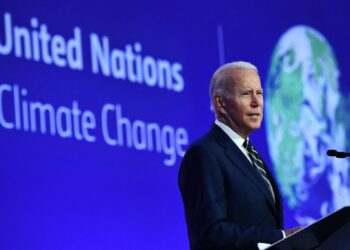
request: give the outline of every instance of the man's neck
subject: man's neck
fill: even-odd
[[[238,136],[244,139],[245,141],[248,137],[248,135],[242,135],[241,133],[230,126],[224,121],[220,120],[221,119],[216,118],[215,123],[226,132],[228,131],[232,131],[234,133]]]
[[[242,137],[240,134],[223,122],[218,120],[217,118],[215,121],[215,124],[221,128],[229,137],[233,140],[237,138],[240,138],[244,140],[247,138]]]

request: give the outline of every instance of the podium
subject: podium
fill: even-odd
[[[347,206],[323,218],[295,233],[291,235],[286,238],[279,241],[267,248],[269,250],[307,250],[311,249],[320,250],[343,250],[350,249],[350,206]]]

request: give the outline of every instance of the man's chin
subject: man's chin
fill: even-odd
[[[250,128],[251,132],[252,132],[260,128],[261,124],[261,122],[255,124],[251,124]]]

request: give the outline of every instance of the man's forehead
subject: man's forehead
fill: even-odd
[[[228,72],[227,73],[228,76],[234,78],[232,79],[236,80],[251,78],[256,78],[260,79],[259,75],[258,74],[255,70],[249,69],[243,69],[240,68],[236,69],[232,69]]]
[[[259,78],[253,79],[244,79],[240,78],[240,79],[233,81],[231,86],[235,89],[248,89],[261,90],[263,89],[261,85],[260,79]]]

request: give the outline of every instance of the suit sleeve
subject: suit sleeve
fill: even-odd
[[[202,145],[195,145],[188,150],[182,162],[179,174],[179,184],[183,199],[188,230],[189,237],[192,244],[199,246],[209,246],[215,248],[255,248],[258,242],[272,243],[282,238],[282,234],[281,230],[260,227],[252,225],[251,227],[243,229],[238,226],[235,222],[228,219],[227,212],[225,181],[225,176],[220,168],[218,160],[216,160],[212,152]]]

